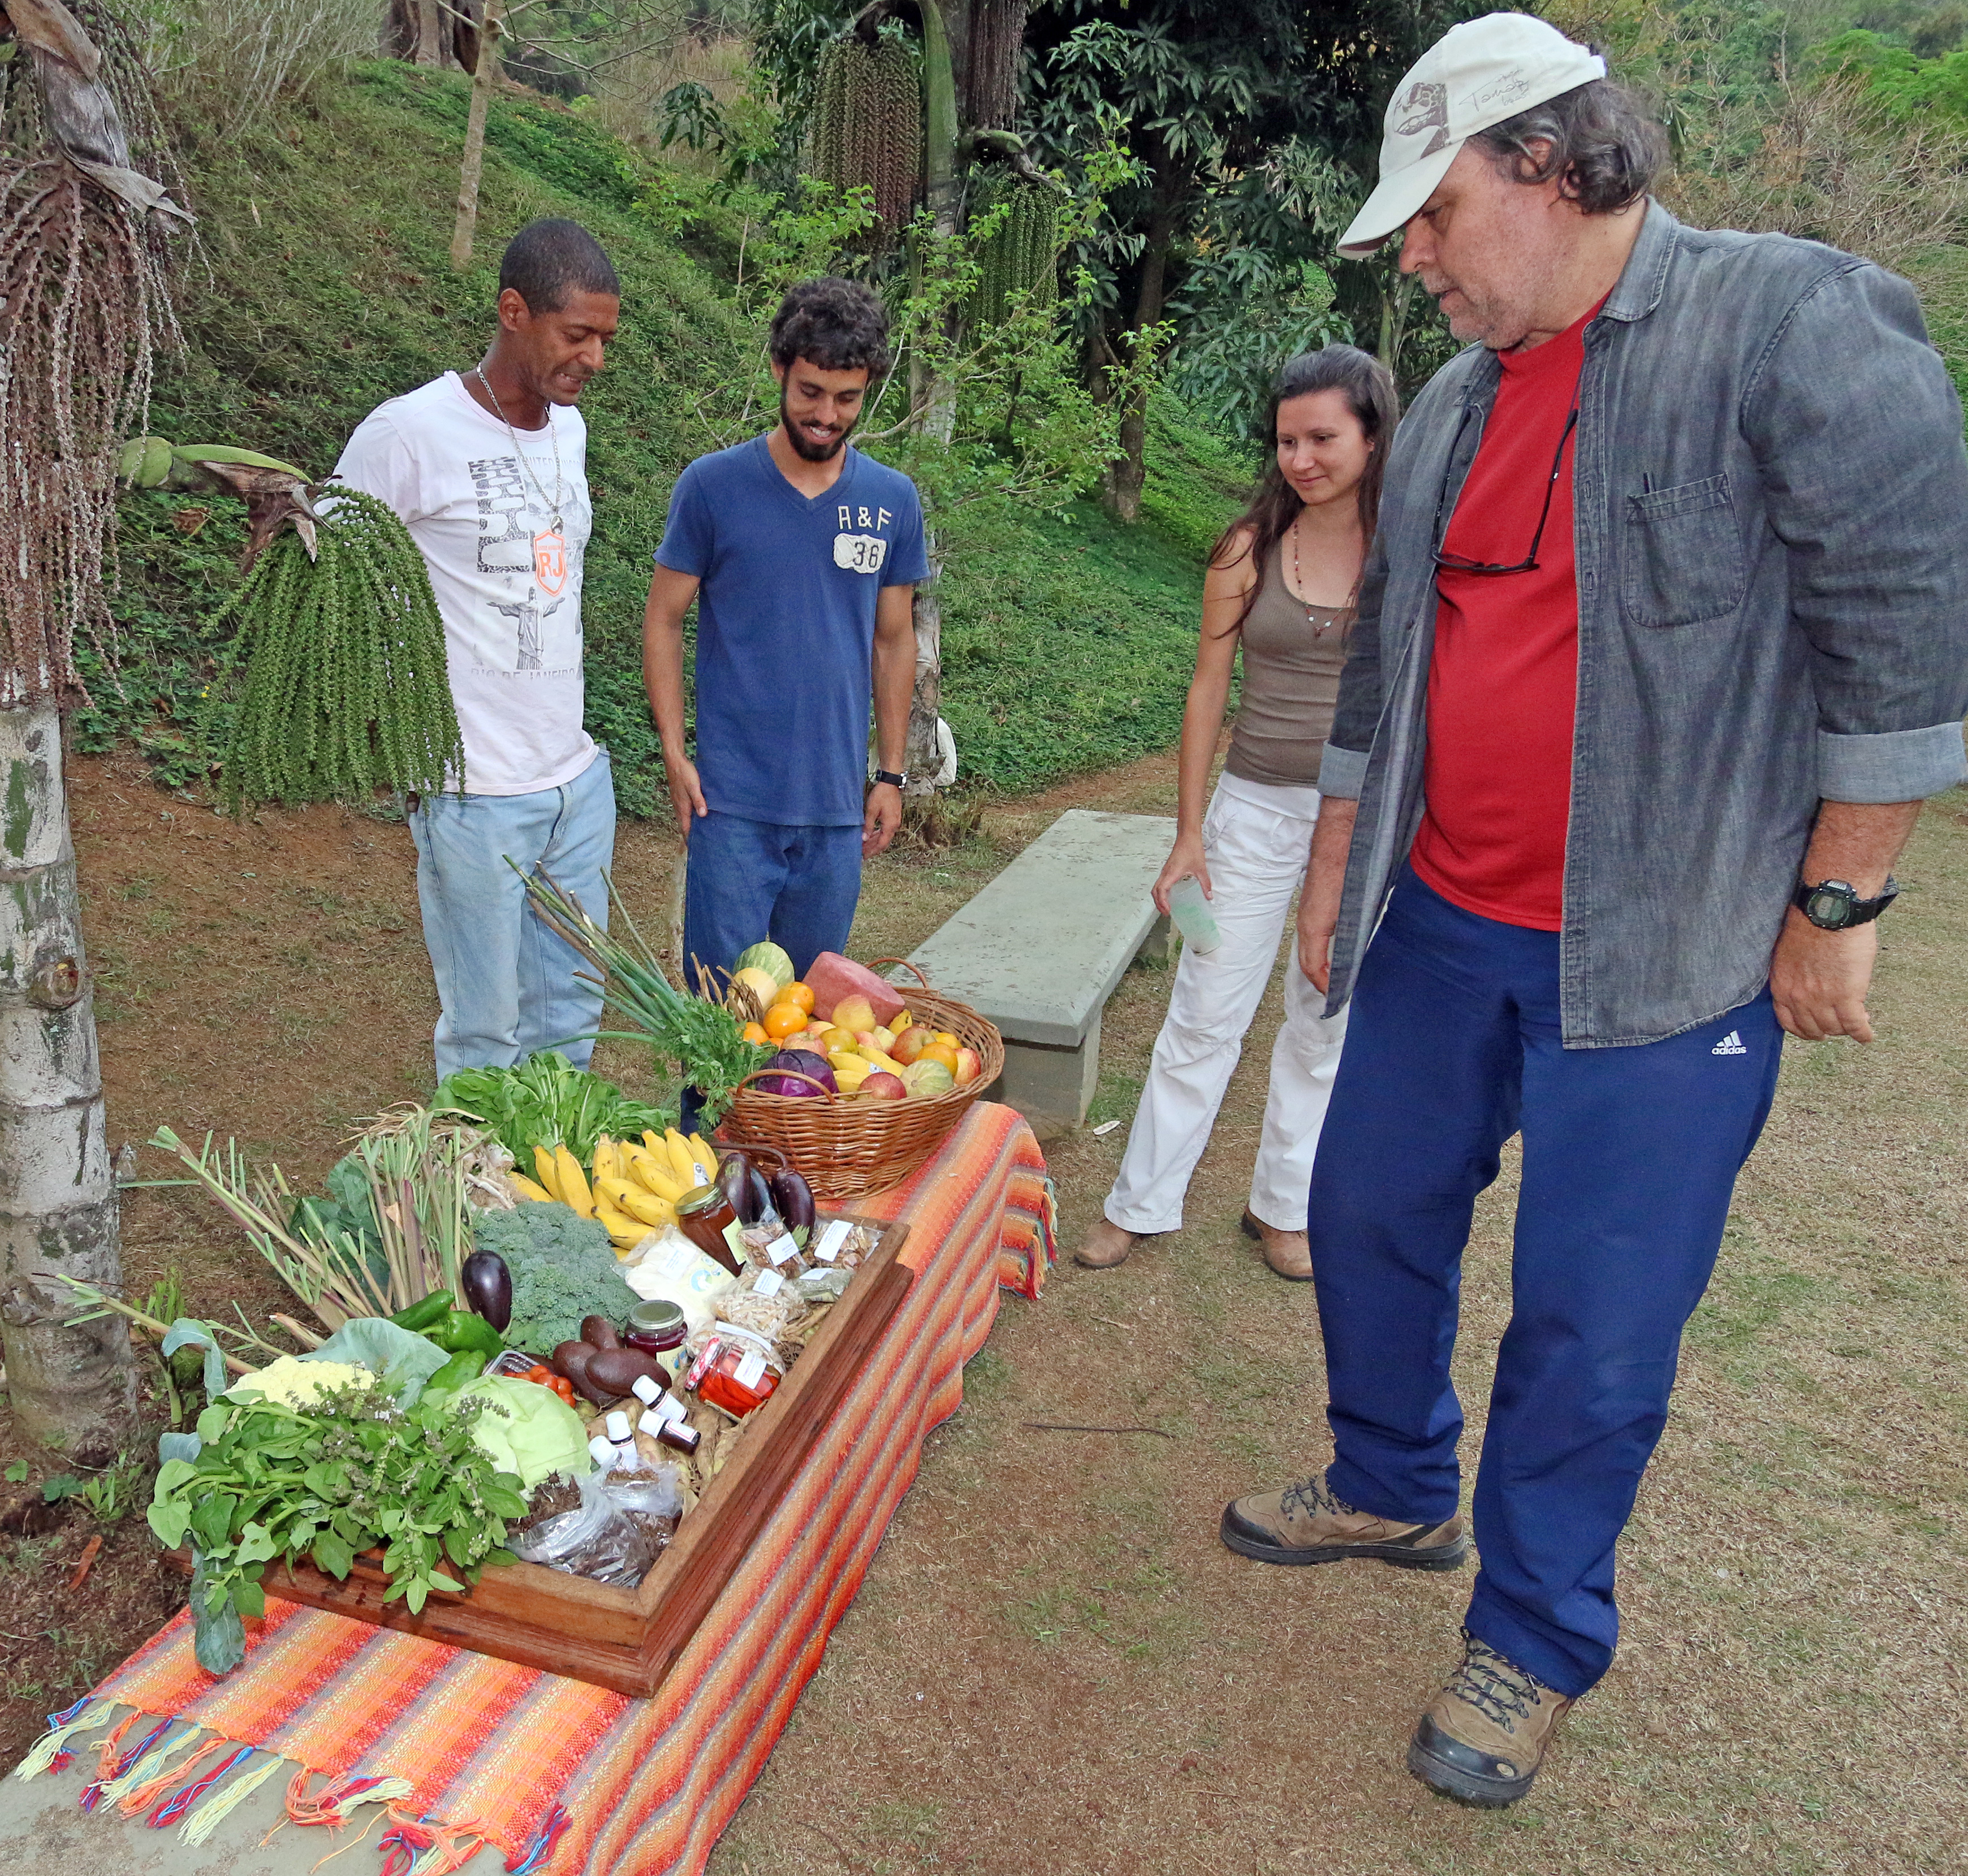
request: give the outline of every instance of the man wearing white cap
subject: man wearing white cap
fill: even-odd
[[[1866,998],[1893,863],[1925,797],[1968,777],[1960,723],[1968,705],[1968,467],[1958,404],[1905,283],[1854,257],[1792,238],[1688,230],[1649,197],[1665,141],[1594,55],[1535,18],[1504,13],[1457,26],[1403,79],[1387,110],[1379,184],[1341,245],[1363,255],[1392,234],[1468,348],[1426,387],[1397,435],[1319,788],[1324,803],[1299,918],[1300,959],[1350,1028],[1311,1183],[1309,1238],[1327,1357],[1333,1463],[1308,1481],[1230,1505],[1222,1530],[1232,1548],[1280,1564],[1361,1559],[1445,1570],[1465,1560],[1457,1452],[1463,1418],[1450,1378],[1461,1260],[1474,1205],[1513,1133],[1523,1136],[1510,1325],[1500,1345],[1472,1507],[1481,1561],[1465,1621],[1464,1658],[1416,1728],[1407,1762],[1434,1789],[1481,1805],[1510,1804],[1530,1787],[1560,1715],[1606,1672],[1617,1637],[1613,1552],[1665,1418],[1682,1328],[1709,1280],[1733,1188],[1773,1096],[1782,1034],[1870,1040]]]

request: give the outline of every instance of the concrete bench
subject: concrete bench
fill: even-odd
[[[999,1027],[1005,1042],[1005,1069],[992,1096],[1018,1108],[1044,1137],[1081,1123],[1097,1087],[1103,1004],[1136,957],[1168,955],[1168,920],[1157,913],[1150,892],[1173,843],[1176,822],[1169,817],[1071,810],[1060,817],[911,956],[937,991],[971,1004]]]

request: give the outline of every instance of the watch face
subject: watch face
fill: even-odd
[[[1827,885],[1811,891],[1805,907],[1808,918],[1822,928],[1837,929],[1844,925],[1849,918],[1853,901],[1850,890]]]

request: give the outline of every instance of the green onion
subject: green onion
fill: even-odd
[[[627,1031],[601,1031],[599,1035],[648,1043],[659,1056],[672,1060],[701,1099],[704,1124],[714,1127],[721,1119],[740,1082],[768,1062],[773,1050],[746,1042],[737,1018],[720,1003],[685,994],[670,983],[655,954],[641,936],[607,873],[602,878],[630,941],[617,937],[597,923],[543,871],[522,878],[537,914],[601,974],[576,973],[578,978],[600,988],[605,1005],[633,1027]]]

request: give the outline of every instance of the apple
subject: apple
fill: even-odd
[[[872,1005],[866,996],[853,995],[843,999],[835,1005],[830,1019],[834,1027],[846,1028],[856,1033],[864,1030],[872,1030],[876,1026],[876,1019]]]
[[[959,1048],[954,1077],[957,1086],[963,1086],[973,1081],[981,1071],[981,1058],[977,1051],[967,1046]]]
[[[894,1049],[887,1052],[905,1066],[912,1063],[932,1039],[932,1033],[918,1025],[912,1025],[895,1036]]]
[[[859,1091],[861,1096],[891,1100],[906,1098],[908,1091],[901,1079],[885,1071],[878,1070],[870,1073],[861,1082]]]
[[[885,1027],[878,1026],[872,1032],[871,1040],[885,1053],[892,1052],[896,1037],[894,1032]]]

